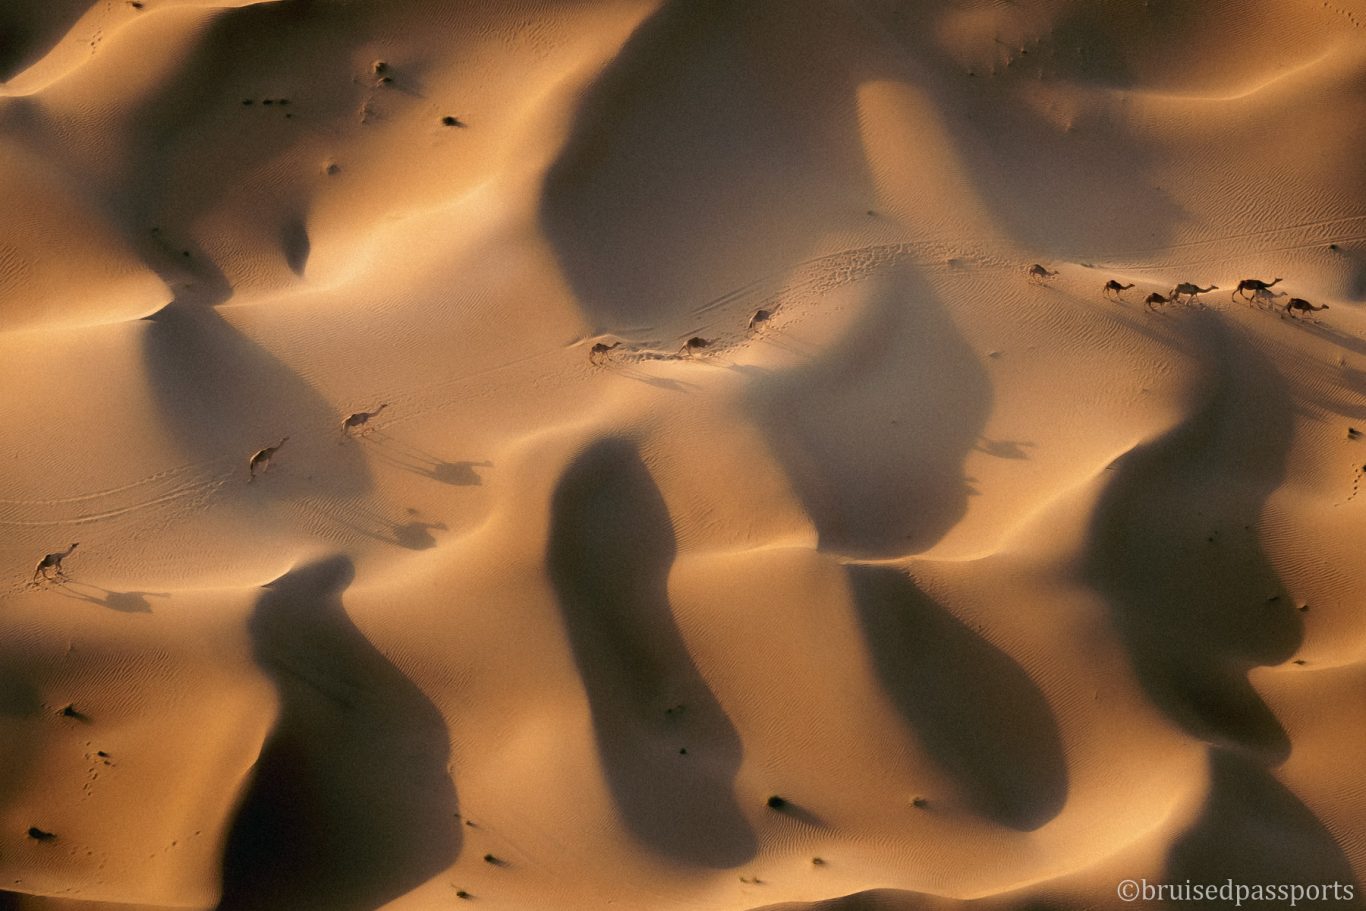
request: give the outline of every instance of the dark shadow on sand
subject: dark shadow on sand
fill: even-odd
[[[311,244],[305,223],[302,218],[287,221],[282,227],[280,240],[283,253],[287,263],[292,272],[299,276],[304,274],[311,249]]]
[[[826,829],[830,824],[821,816],[800,803],[788,798],[783,798],[782,806],[776,807],[770,806],[770,812],[795,821],[805,826],[817,829]]]
[[[280,702],[279,719],[266,741],[228,837],[220,911],[288,911],[292,909],[371,911],[410,891],[450,865],[459,854],[462,839],[455,788],[448,772],[450,734],[438,709],[350,622],[340,598],[355,574],[349,559],[334,557],[291,571],[266,587],[248,623],[255,660],[276,685]]]
[[[614,801],[631,832],[649,848],[683,862],[714,868],[730,868],[753,858],[756,840],[736,801],[732,784],[743,753],[738,734],[694,664],[671,612],[666,583],[675,555],[675,542],[668,510],[633,442],[608,438],[592,445],[567,468],[554,493],[547,565],[589,702],[599,755]]]
[[[870,287],[857,323],[809,364],[751,380],[748,409],[767,436],[820,533],[820,547],[870,557],[920,552],[934,545],[965,514],[970,491],[963,473],[964,459],[979,443],[993,396],[984,368],[929,289],[910,267],[902,264],[863,279]]]
[[[170,598],[170,593],[162,593],[139,591],[118,592],[87,583],[68,581],[59,591],[62,596],[125,613],[152,613],[152,608],[148,598]]]
[[[370,488],[369,472],[358,451],[327,445],[319,435],[306,433],[307,429],[333,426],[337,420],[335,409],[299,375],[229,324],[213,306],[187,304],[178,299],[149,318],[143,341],[144,371],[173,439],[192,458],[207,461],[228,457],[241,459],[231,470],[245,484],[248,478],[247,459],[251,453],[288,435],[290,439],[264,478],[276,486],[285,482],[278,478],[286,463],[296,466],[287,473],[294,475],[314,474],[311,490],[353,496]]]
[[[1296,909],[1318,909],[1360,907],[1363,897],[1352,866],[1343,850],[1316,816],[1258,761],[1215,746],[1209,750],[1210,790],[1200,819],[1170,847],[1164,881],[1173,883],[1197,882],[1201,883],[1282,884],[1336,884],[1352,887],[1355,901],[1342,900],[1314,901],[1299,899]],[[1175,901],[1165,906],[1176,908],[1210,908],[1210,901]],[[1244,907],[1259,904],[1290,907],[1289,900],[1268,902],[1244,902]],[[1234,907],[1232,901],[1218,903],[1220,907]]]
[[[1115,463],[1114,474],[1094,513],[1082,575],[1106,599],[1145,692],[1161,710],[1192,734],[1211,743],[1255,751],[1267,760],[1282,760],[1290,753],[1287,735],[1246,678],[1251,667],[1282,663],[1297,650],[1303,627],[1292,602],[1259,543],[1256,528],[1266,499],[1282,482],[1292,434],[1292,402],[1284,382],[1267,358],[1215,315],[1195,313],[1184,323],[1195,357],[1210,370],[1201,402],[1184,422],[1160,438],[1136,447]]]
[[[393,530],[395,543],[408,549],[415,550],[425,550],[436,546],[437,541],[431,533],[433,530],[442,531],[449,530],[445,523],[433,523],[418,521],[414,521],[394,526]]]
[[[1097,53],[1083,42],[1088,29],[1124,39],[1115,17],[1082,9],[1061,16],[1053,31],[1083,57],[1020,56],[1015,70],[970,76],[936,38],[951,10],[935,4],[828,4],[803,0],[762,0],[741,4],[699,0],[665,4],[635,31],[584,96],[563,151],[548,173],[540,207],[541,223],[588,317],[602,330],[623,333],[658,324],[762,278],[790,272],[843,227],[842,218],[866,212],[876,195],[858,114],[860,89],[872,82],[896,80],[912,86],[932,102],[972,183],[998,223],[1023,244],[1057,252],[1160,245],[1185,213],[1156,183],[1157,149],[1108,112],[1082,111],[1067,125],[1030,103],[1039,66],[1049,66],[1048,78],[1078,84],[1137,85],[1127,54]],[[1100,201],[1089,189],[1098,180],[1108,188]],[[737,254],[737,238],[763,238],[750,244]],[[1150,214],[1141,220],[1124,216],[1134,210]]]
[[[972,631],[920,590],[907,574],[890,567],[850,565],[846,568],[861,629],[883,687],[940,770],[956,782],[976,811],[1010,828],[1028,831],[1038,828],[1060,813],[1068,792],[1068,775],[1061,737],[1050,707],[1037,686],[1011,657]]]
[[[540,212],[541,223],[578,298],[593,323],[616,333],[666,320],[763,276],[786,272],[830,234],[831,213],[862,211],[872,195],[854,102],[865,61],[842,54],[827,38],[850,27],[849,18],[836,8],[809,0],[739,3],[699,0],[665,4],[635,31],[585,95],[564,150],[547,174]],[[764,238],[741,255],[737,255],[736,238]]]
[[[337,503],[327,504],[319,502],[314,504],[314,514],[340,529],[344,529],[379,542],[412,550],[427,550],[436,546],[439,542],[433,532],[446,532],[450,528],[443,522],[431,522],[420,519],[418,509],[407,508],[405,520],[390,519],[384,513],[359,503]]]
[[[477,486],[482,484],[482,478],[476,469],[493,467],[493,463],[487,460],[479,461],[466,460],[454,461],[437,456],[414,445],[398,439],[383,431],[375,431],[355,438],[377,448],[381,461],[411,473],[453,486]]]
[[[1149,75],[1135,72],[1124,46],[1129,32],[1146,24],[1150,15],[1145,6],[1074,4],[1052,24],[1046,47],[1001,47],[998,63],[987,67],[965,66],[953,58],[936,36],[951,9],[940,4],[859,4],[859,13],[883,36],[886,65],[880,77],[902,81],[925,93],[941,116],[940,120],[981,199],[991,209],[993,220],[1024,246],[1089,259],[1106,250],[1136,246],[1159,247],[1186,213],[1157,183],[1158,147],[1127,127],[1123,118],[1104,110],[1076,112],[1064,123],[1039,111],[1029,100],[1040,79],[1063,85],[1141,87]],[[1106,195],[1098,200],[1090,188],[1103,183]],[[1141,220],[1124,216],[1132,212],[1146,213]],[[1178,20],[1163,25],[1180,29]]]
[[[0,4],[0,82],[7,81],[41,59],[58,44],[85,12],[96,4],[91,0],[44,0],[38,3],[8,2]]]
[[[47,710],[43,702],[43,694],[34,680],[42,679],[34,662],[22,660],[19,656],[6,654],[0,662],[0,719],[6,731],[21,732],[25,726],[46,721]],[[0,737],[0,811],[6,810],[11,799],[22,796],[33,775],[40,775],[42,749],[40,735]]]
[[[305,226],[312,185],[299,174],[262,187],[259,174],[307,142],[320,123],[341,123],[353,116],[358,55],[370,40],[381,12],[306,0],[280,0],[221,9],[206,22],[174,71],[129,114],[127,160],[107,206],[124,219],[130,238],[157,272],[156,255],[140,237],[154,224],[178,248],[198,233],[207,215],[241,205],[244,221],[228,226],[227,238],[235,231],[275,239],[281,261],[296,274],[302,274],[309,250]],[[216,149],[214,173],[203,174],[202,148]],[[301,58],[310,61],[305,74],[294,66]],[[386,4],[391,16],[404,4]]]

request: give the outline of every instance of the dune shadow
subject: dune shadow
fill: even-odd
[[[582,307],[595,323],[609,328],[655,324],[752,281],[756,275],[781,274],[809,255],[813,245],[829,236],[831,213],[865,208],[870,189],[853,103],[861,59],[841,54],[827,38],[850,27],[847,18],[827,5],[800,0],[784,4],[699,1],[665,4],[637,28],[585,95],[564,149],[547,174],[540,210],[541,224]],[[737,247],[737,238],[763,237],[763,243]]]
[[[1103,110],[1080,109],[1064,118],[1043,112],[1030,98],[1042,79],[1064,86],[1138,86],[1145,76],[1133,68],[1129,54],[1114,51],[1125,46],[1128,33],[1146,25],[1146,18],[1137,11],[1086,4],[1069,5],[1048,29],[1048,45],[1036,48],[999,46],[1000,59],[984,68],[955,61],[938,37],[952,10],[934,5],[863,4],[860,11],[894,46],[906,50],[891,61],[882,76],[901,80],[928,94],[982,202],[990,207],[994,221],[1022,244],[1055,253],[1094,257],[1101,250],[1159,246],[1186,214],[1173,197],[1157,186],[1158,146],[1125,127],[1124,119]],[[1121,217],[1131,212],[1143,212],[1143,218]],[[1179,22],[1164,23],[1174,30]]]
[[[373,911],[446,869],[459,854],[462,840],[455,787],[448,773],[449,734],[442,715],[426,696],[368,641],[347,616],[340,599],[355,573],[346,557],[333,557],[293,570],[265,587],[248,623],[254,658],[277,688],[280,714],[264,745],[230,830],[223,863],[223,893],[219,911],[279,909],[330,909],[334,911]]]
[[[338,495],[357,494],[370,488],[370,477],[363,459],[354,450],[325,446],[322,439],[306,433],[307,429],[334,425],[337,417],[334,408],[298,374],[229,324],[214,307],[183,303],[178,299],[147,319],[147,328],[142,338],[145,376],[172,438],[190,457],[207,462],[227,457],[240,458],[240,477],[246,483],[248,455],[288,434],[291,442],[272,463],[270,478],[272,482],[286,462],[309,466],[301,475],[316,469],[314,487]]]
[[[811,363],[752,380],[747,407],[767,436],[819,532],[821,546],[863,556],[883,556],[923,551],[933,545],[965,514],[969,489],[963,474],[964,458],[977,445],[991,406],[992,392],[984,368],[925,284],[906,266],[895,266],[862,280],[874,284],[856,324]]]
[[[942,911],[951,904],[929,893],[889,888],[873,888],[829,898],[806,901],[788,901],[747,907],[744,911]],[[1009,911],[1061,911],[1061,909],[1040,909],[1010,908]],[[1005,905],[993,904],[988,907],[1005,911]],[[1095,911],[1088,907],[1087,911]]]
[[[108,205],[124,215],[131,234],[154,223],[176,238],[196,235],[205,216],[236,200],[250,202],[250,216],[226,231],[276,239],[290,268],[301,274],[309,246],[298,213],[308,205],[306,181],[274,180],[267,191],[256,178],[262,168],[308,139],[307,120],[330,119],[337,123],[351,112],[352,93],[329,88],[351,85],[357,52],[370,38],[378,13],[370,11],[345,12],[313,0],[281,0],[226,7],[205,24],[172,73],[144,96],[128,116],[130,141],[126,162]],[[206,179],[199,150],[217,149],[213,175]],[[242,105],[244,99],[286,99],[293,107]],[[293,66],[300,58],[309,60],[306,75]]]
[[[1366,246],[1342,246],[1338,248],[1339,252],[1348,263],[1348,274],[1342,289],[1342,296],[1351,301],[1358,303],[1366,302]]]
[[[849,564],[846,568],[859,622],[876,671],[887,694],[941,770],[959,785],[976,811],[1015,830],[1035,830],[1060,813],[1068,791],[1068,773],[1060,733],[1047,700],[1021,667],[1009,656],[966,627],[926,594],[904,572],[888,567]]]
[[[1172,883],[1192,882],[1222,884],[1231,879],[1236,884],[1331,885],[1351,888],[1355,901],[1345,901],[1340,890],[1336,899],[1318,900],[1300,898],[1295,908],[1314,909],[1359,907],[1362,897],[1353,866],[1338,843],[1316,816],[1260,763],[1247,756],[1216,747],[1209,748],[1210,790],[1198,822],[1174,841],[1168,853],[1165,880]],[[1172,901],[1167,906],[1177,908],[1211,907],[1209,901]],[[1290,907],[1287,899],[1279,904]],[[1231,901],[1220,906],[1232,907]]]
[[[742,756],[738,734],[692,661],[669,605],[666,581],[675,556],[675,542],[668,510],[633,442],[607,438],[592,445],[567,468],[554,493],[547,559],[549,572],[590,707],[599,758],[615,803],[630,831],[649,848],[683,862],[714,868],[732,867],[753,858],[757,841],[736,802],[732,784]]]
[[[732,4],[700,2],[666,4],[637,28],[585,95],[566,146],[547,174],[540,209],[541,223],[586,314],[605,329],[658,322],[678,314],[679,304],[700,306],[761,276],[787,273],[828,237],[842,215],[864,214],[876,190],[859,120],[859,91],[879,79],[914,85],[932,103],[980,198],[1007,232],[1027,245],[1072,251],[1159,245],[1185,213],[1156,183],[1157,148],[1107,112],[1084,109],[1066,119],[1040,111],[1031,94],[1047,65],[1049,78],[1077,85],[1134,83],[1128,54],[1057,58],[1016,54],[1016,69],[970,76],[938,40],[950,12],[931,5],[864,3],[853,7],[805,2]],[[1113,17],[1075,9],[1052,25],[1057,40],[1089,52],[1083,37],[1090,30],[1124,39]],[[736,238],[756,238],[764,241],[736,250]]]
[[[22,725],[44,714],[43,693],[34,681],[38,679],[34,668],[6,654],[0,664],[0,721],[7,731],[20,731]],[[6,810],[11,800],[22,795],[32,776],[40,771],[41,746],[38,737],[24,736],[7,736],[0,739],[0,768],[5,771],[0,777],[0,811]]]
[[[58,44],[80,17],[95,4],[92,0],[47,0],[41,3],[0,3],[0,83],[8,81],[41,59]]]
[[[151,613],[152,609],[148,597],[169,598],[171,593],[165,592],[126,591],[122,592],[107,589],[87,583],[68,581],[60,590],[61,596],[126,613]]]
[[[1299,646],[1303,629],[1291,600],[1258,540],[1256,529],[1266,499],[1281,484],[1292,439],[1292,402],[1284,382],[1268,359],[1214,314],[1196,314],[1185,324],[1197,358],[1210,372],[1202,390],[1204,399],[1178,427],[1122,456],[1094,514],[1082,567],[1083,578],[1106,599],[1144,690],[1159,708],[1192,734],[1213,743],[1246,748],[1283,760],[1290,750],[1287,735],[1246,678],[1252,666],[1285,662]]]

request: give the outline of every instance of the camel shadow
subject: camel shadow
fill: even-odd
[[[462,839],[455,788],[448,772],[450,737],[442,715],[421,691],[364,637],[347,615],[340,598],[355,574],[348,558],[334,557],[292,570],[266,586],[248,622],[254,658],[277,689],[279,716],[263,747],[229,832],[223,863],[223,890],[219,911],[308,908],[371,911],[404,894],[448,867],[460,853]]]
[[[1034,448],[1036,444],[1026,441],[1004,440],[995,440],[982,436],[973,449],[987,455],[1002,459],[1015,460],[1029,460],[1029,456],[1025,449]]]
[[[1283,317],[1286,322],[1292,322],[1302,330],[1320,338],[1338,347],[1343,348],[1357,355],[1366,355],[1366,341],[1356,336],[1344,331],[1336,329],[1319,321],[1312,321],[1306,318]]]
[[[846,568],[859,622],[876,671],[887,694],[940,769],[959,785],[974,810],[1002,824],[1021,831],[1034,831],[1061,812],[1068,790],[1068,773],[1059,730],[1047,700],[1022,668],[1009,656],[973,632],[923,592],[904,572],[888,567],[849,564]]]
[[[456,486],[478,486],[482,484],[482,478],[474,469],[493,466],[491,461],[482,461],[436,462],[428,468],[418,469],[416,473],[445,484]]]
[[[313,505],[314,514],[330,523],[376,541],[413,550],[425,550],[436,546],[438,542],[431,532],[436,531],[446,532],[450,528],[443,522],[429,522],[418,519],[419,512],[414,508],[407,508],[408,521],[391,520],[378,511],[354,504],[337,504],[326,506],[316,501]]]
[[[641,370],[629,367],[623,367],[616,370],[617,374],[634,381],[660,389],[668,391],[685,393],[698,388],[698,384],[672,378],[656,377]]]
[[[1142,686],[1157,706],[1189,732],[1209,742],[1253,750],[1270,759],[1284,759],[1291,749],[1285,732],[1246,678],[1251,667],[1285,662],[1300,645],[1303,625],[1254,531],[1266,499],[1282,482],[1292,437],[1293,404],[1283,380],[1264,354],[1212,314],[1189,318],[1186,328],[1197,359],[1209,367],[1202,401],[1185,421],[1159,438],[1136,447],[1113,464],[1113,475],[1094,512],[1082,576],[1106,599]]]
[[[547,557],[549,573],[590,708],[598,753],[614,802],[629,829],[646,847],[682,861],[711,868],[731,868],[752,858],[757,850],[755,837],[736,802],[732,784],[741,760],[741,744],[736,730],[694,664],[671,612],[666,582],[676,551],[671,519],[664,502],[634,444],[624,439],[604,439],[592,445],[568,466],[554,491]],[[680,738],[686,738],[688,756],[679,754]],[[687,705],[686,714],[665,707]]]
[[[383,452],[382,461],[411,473],[453,486],[477,486],[482,484],[482,478],[475,469],[493,467],[492,461],[448,461],[425,451],[415,445],[401,441],[382,431],[376,431],[359,437]]]
[[[781,816],[789,818],[809,827],[819,829],[825,829],[830,826],[825,819],[812,811],[788,798],[783,798],[782,806],[774,807],[770,806],[771,811]]]
[[[126,613],[153,613],[148,597],[169,598],[171,593],[165,592],[161,593],[137,591],[118,592],[87,583],[69,582],[61,589],[61,596]],[[81,588],[90,589],[89,593]]]
[[[436,539],[429,533],[433,530],[448,531],[446,523],[430,523],[418,521],[414,521],[406,524],[394,526],[393,531],[395,543],[410,550],[425,550],[436,546]]]

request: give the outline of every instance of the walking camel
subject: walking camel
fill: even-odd
[[[1192,303],[1199,294],[1206,293],[1213,290],[1217,290],[1218,286],[1210,286],[1207,288],[1201,288],[1195,283],[1184,282],[1177,285],[1170,294],[1170,300],[1175,303],[1183,295],[1187,296],[1187,302]]]
[[[1112,292],[1118,300],[1124,291],[1134,287],[1134,283],[1126,284],[1120,284],[1117,280],[1111,279],[1104,286],[1103,294],[1108,297]]]
[[[273,446],[261,449],[251,456],[249,463],[249,483],[254,481],[258,468],[264,473],[268,471],[272,457],[284,444],[290,438],[286,436]]]
[[[71,554],[78,547],[78,542],[70,544],[66,550],[45,555],[38,563],[32,580],[36,582],[42,579],[66,579],[62,564],[63,559]],[[54,570],[53,576],[49,576],[47,572],[50,568]]]
[[[343,435],[349,434],[352,430],[364,426],[373,418],[380,414],[385,408],[389,407],[389,403],[381,403],[373,412],[360,412],[354,413],[343,420],[341,427],[341,431]]]
[[[1249,301],[1255,299],[1258,295],[1267,291],[1283,279],[1278,276],[1269,282],[1256,279],[1241,279],[1231,296],[1231,300],[1236,296],[1243,296]],[[1246,291],[1252,291],[1251,298],[1243,293]]]
[[[1145,300],[1145,304],[1150,310],[1159,305],[1164,305],[1172,302],[1172,298],[1165,296],[1158,292],[1152,292]]]
[[[713,343],[709,340],[698,336],[694,336],[686,341],[679,352],[680,356],[684,356],[691,357],[694,352],[703,350]]]
[[[591,347],[589,353],[590,362],[594,364],[599,363],[601,357],[611,351],[623,344],[620,340],[611,344],[607,344],[602,342],[598,342]]]
[[[1032,280],[1041,281],[1051,278],[1059,274],[1057,271],[1050,271],[1041,264],[1035,263],[1029,269],[1027,273],[1028,277]]]
[[[1329,309],[1329,305],[1325,304],[1316,306],[1306,300],[1299,298],[1291,298],[1289,302],[1285,305],[1285,311],[1294,318],[1296,311],[1307,313],[1311,313],[1323,310]]]

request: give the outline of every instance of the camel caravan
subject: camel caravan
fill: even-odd
[[[1196,304],[1201,296],[1220,289],[1215,285],[1203,286],[1190,282],[1180,282],[1167,293],[1153,291],[1144,298],[1144,305],[1148,311],[1175,304]],[[1242,278],[1233,290],[1230,301],[1242,297],[1250,306],[1287,296],[1271,289],[1284,280],[1278,276],[1268,281],[1255,278]],[[73,553],[78,545],[74,543],[64,550],[47,554],[37,563],[30,585],[39,586],[68,581],[62,561]],[[345,416],[339,424],[343,441],[366,436],[376,429],[373,422],[391,403],[383,402],[370,411],[358,411]],[[255,451],[248,459],[247,483],[252,483],[269,471],[273,459],[290,437],[286,436],[273,445]],[[1299,320],[1314,320],[1313,314],[1330,308],[1327,304],[1315,304],[1300,297],[1291,297],[1282,307],[1284,317]],[[692,335],[670,359],[689,360],[700,357],[716,345],[716,340]],[[603,366],[624,343],[617,340],[612,342],[598,341],[589,348],[588,357],[593,366]],[[1124,283],[1112,277],[1102,285],[1102,297],[1122,303],[1125,292],[1137,287],[1134,282]],[[774,315],[771,309],[764,308],[754,311],[745,328],[749,333],[760,333],[769,326]],[[1061,273],[1035,262],[1026,271],[1026,278],[1033,283],[1044,285]]]
[[[1212,284],[1205,288],[1194,282],[1180,282],[1168,292],[1153,291],[1144,298],[1144,305],[1151,312],[1168,305],[1204,305],[1201,296],[1217,290],[1219,286]],[[1276,298],[1286,297],[1286,293],[1271,290],[1284,279],[1278,276],[1268,281],[1256,278],[1242,278],[1231,293],[1230,301],[1242,298],[1250,306],[1274,303]],[[1292,297],[1280,308],[1289,318],[1313,320],[1312,314],[1330,308],[1327,304],[1317,305],[1298,297]],[[1102,296],[1109,300],[1124,301],[1124,292],[1136,287],[1134,283],[1124,283],[1111,277],[1102,287]],[[1045,284],[1060,273],[1035,262],[1026,271],[1027,280],[1036,284]]]

